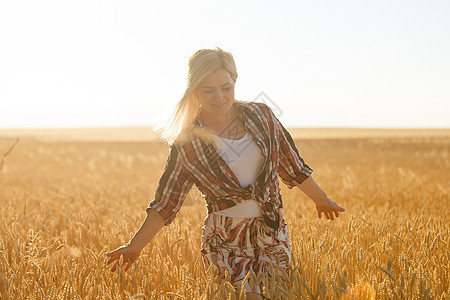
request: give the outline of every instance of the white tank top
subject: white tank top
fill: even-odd
[[[238,140],[226,139],[217,135],[211,134],[216,145],[217,151],[233,172],[239,181],[242,187],[246,187],[249,184],[255,184],[258,175],[264,162],[264,158],[259,147],[253,140],[250,134],[247,132],[244,137]],[[262,212],[260,207],[256,200],[251,199],[232,207],[215,212],[214,213],[231,217],[240,218],[252,218],[262,216]]]

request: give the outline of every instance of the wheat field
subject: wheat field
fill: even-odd
[[[104,253],[128,242],[145,218],[145,209],[151,200],[166,158],[168,147],[156,139],[141,140],[41,139],[38,135],[22,138],[4,160],[0,176],[0,299],[234,299],[235,295],[226,280],[217,280],[210,271],[204,270],[200,254],[201,228],[206,212],[205,203],[197,189],[193,188],[174,222],[161,230],[143,252],[140,258],[128,272],[111,273],[106,266],[107,258]],[[409,133],[389,131],[366,135],[342,132],[337,136],[324,134],[319,139],[315,134],[307,135],[299,128],[294,136],[302,157],[314,169],[313,176],[330,197],[348,210],[333,222],[317,218],[313,203],[297,188],[289,190],[281,183],[284,207],[293,253],[293,272],[289,278],[274,278],[276,289],[267,289],[265,293],[273,299],[449,299],[449,250],[450,130]],[[14,143],[17,132],[0,131],[0,160]],[[269,280],[265,277],[247,276],[249,281]]]

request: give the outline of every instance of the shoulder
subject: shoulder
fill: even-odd
[[[212,137],[203,129],[199,125],[194,125],[192,128],[182,133],[178,136],[170,147],[175,151],[179,153],[182,159],[194,159],[197,155],[203,151],[205,144],[211,142]]]
[[[252,123],[259,127],[261,131],[268,132],[272,135],[276,135],[278,128],[278,121],[273,112],[271,108],[265,103],[259,102],[245,101],[247,102],[243,102],[243,105],[247,111],[245,116],[250,119]]]
[[[271,118],[273,114],[273,113],[270,107],[266,104],[261,102],[245,101],[240,101],[240,103],[244,109],[246,109],[256,114],[261,117],[267,118]]]

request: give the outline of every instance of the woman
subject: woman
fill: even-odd
[[[258,272],[269,272],[270,267],[281,273],[290,271],[292,259],[289,239],[278,182],[278,176],[290,189],[297,186],[315,202],[319,218],[324,214],[326,218],[332,220],[345,210],[329,199],[311,176],[312,169],[304,163],[291,137],[267,105],[260,103],[239,101],[234,98],[234,89],[237,76],[233,55],[218,48],[198,50],[189,60],[189,70],[186,90],[183,97],[178,103],[170,121],[165,125],[162,137],[171,145],[163,173],[158,182],[154,199],[148,206],[146,219],[129,243],[109,253],[108,264],[116,262],[111,270],[116,271],[118,259],[123,256],[126,271],[139,256],[144,247],[164,225],[169,225],[175,218],[193,184],[197,186],[205,199],[208,211],[202,230],[202,255],[205,269],[211,267],[223,275],[227,270],[234,286],[239,287],[248,271]],[[253,289],[246,283],[246,291],[249,299],[253,292],[262,293],[261,285]]]

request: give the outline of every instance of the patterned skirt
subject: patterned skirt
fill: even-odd
[[[291,245],[289,241],[289,237],[283,211],[284,210],[280,209],[280,215],[283,225],[279,229],[276,238],[272,237],[269,233],[268,228],[262,217],[254,218],[235,218],[212,213],[208,214],[204,220],[204,226],[202,227],[201,250],[205,271],[211,266],[215,273],[223,276],[227,270],[233,285],[237,290],[240,288],[245,277],[249,271],[253,272],[256,277],[265,272],[271,278],[271,270],[279,274],[284,274],[288,275],[292,267]],[[251,286],[247,280],[245,286],[246,292],[253,292],[262,293],[263,282],[256,286]]]

